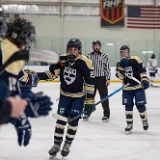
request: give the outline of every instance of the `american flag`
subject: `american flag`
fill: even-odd
[[[130,28],[146,28],[153,29],[160,28],[160,7],[152,6],[127,6],[127,27]]]

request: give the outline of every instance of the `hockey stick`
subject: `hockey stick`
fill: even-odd
[[[6,67],[10,64],[15,61],[22,60],[29,61],[27,60],[36,61],[44,62],[53,63],[57,63],[59,60],[59,55],[52,51],[42,50],[30,50],[32,51],[26,50],[21,50],[16,52],[1,66],[0,67],[0,75],[1,75]]]
[[[82,115],[88,112],[86,109],[85,111],[84,111],[76,116],[72,118],[67,118],[62,116],[58,114],[53,114],[52,116],[57,119],[67,122],[68,120],[68,124],[69,123],[80,117]],[[104,102],[105,101],[118,92],[122,90],[126,87],[130,85],[128,82],[127,84],[122,86],[118,89],[113,92],[109,95],[105,97],[96,103],[95,102],[95,106],[99,104],[100,103]]]
[[[122,90],[130,85],[128,82],[127,84],[122,86],[118,89],[113,92],[109,95],[105,97],[96,103],[95,106],[105,101],[118,92]]]
[[[156,74],[160,77],[160,74],[157,72]]]
[[[153,66],[153,68],[155,72],[155,74],[157,74],[160,78],[160,74],[159,74],[157,69],[157,73],[156,70]]]
[[[46,62],[54,64],[54,63],[58,63],[59,59],[59,54],[55,53],[57,52],[46,50],[35,49],[33,50],[28,51],[30,52],[29,56],[29,60],[33,61]]]
[[[133,80],[139,84],[141,84],[141,82],[137,79],[134,77],[130,77],[125,74],[126,78],[127,76],[128,78]]]
[[[137,79],[134,77],[130,78],[135,81],[140,84],[142,83]]]

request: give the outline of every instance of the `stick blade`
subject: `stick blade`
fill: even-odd
[[[35,49],[31,50],[30,51],[30,55],[29,60],[33,61],[46,62],[54,64],[59,62],[59,54],[55,53],[57,52],[47,50]]]
[[[139,84],[141,84],[141,82],[137,79],[134,77],[131,78]]]
[[[53,118],[61,120],[67,122],[69,120],[67,118],[58,114],[53,113],[52,116]]]

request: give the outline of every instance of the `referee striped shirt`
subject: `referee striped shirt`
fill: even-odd
[[[91,59],[93,64],[94,70],[94,77],[99,77],[106,76],[106,80],[110,80],[111,73],[110,68],[110,66],[108,58],[106,54],[100,52],[96,54],[93,53],[95,52],[92,52],[86,55],[89,59]]]

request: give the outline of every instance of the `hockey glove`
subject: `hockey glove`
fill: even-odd
[[[31,126],[25,114],[24,114],[18,119],[11,119],[11,123],[14,125],[17,132],[18,138],[18,143],[21,147],[21,145],[27,146],[29,143],[31,136]]]
[[[122,58],[120,62],[120,66],[123,68],[127,67],[129,62],[127,58],[123,57],[125,58]]]
[[[10,92],[8,87],[6,83],[2,80],[0,80],[0,99],[4,99],[10,96]]]
[[[89,118],[92,113],[93,112],[96,110],[95,103],[96,102],[92,99],[86,99],[84,102],[85,108],[84,106],[84,110],[86,110],[88,111],[87,114]]]
[[[35,94],[31,91],[31,87],[30,86],[26,86],[20,85],[21,93],[21,98],[26,99],[28,101],[28,105],[25,110],[26,115],[29,117],[33,118],[41,116],[45,116],[49,114],[49,111],[53,110],[51,109],[51,105],[54,104],[49,100],[51,99],[47,96],[43,96],[43,92]]]
[[[144,80],[141,82],[144,90],[147,90],[145,89],[149,88],[149,82]]]
[[[25,99],[28,100],[28,106],[26,108],[25,112],[28,117],[32,117],[33,118],[41,116],[47,116],[52,109],[51,110],[51,106],[53,103],[49,100],[51,99],[47,96],[44,96],[40,97],[35,97],[35,98],[31,100],[27,98]]]

